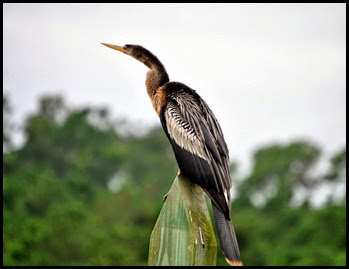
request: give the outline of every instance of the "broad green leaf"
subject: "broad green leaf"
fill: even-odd
[[[216,260],[217,246],[214,232],[205,198],[204,192],[198,185],[190,183],[189,180],[182,176],[177,176],[174,181],[169,192],[151,235],[149,250],[148,265],[198,265],[211,266],[216,265]]]

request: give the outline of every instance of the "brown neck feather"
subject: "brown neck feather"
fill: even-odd
[[[146,86],[147,92],[150,98],[152,98],[156,93],[158,89],[166,83],[169,82],[169,78],[165,70],[162,70],[165,72],[159,72],[159,70],[150,69],[147,73],[146,76]]]
[[[164,93],[161,87],[169,81],[169,77],[163,65],[160,61],[156,56],[146,49],[139,46],[138,48],[132,56],[147,66],[149,69],[146,75],[146,89],[154,107],[159,115],[159,110],[165,101],[164,100]]]
[[[155,110],[158,115],[160,114],[160,111],[165,102],[166,95],[165,94],[163,85],[169,81],[169,77],[164,69],[164,73],[161,73],[156,70],[152,69],[151,69],[147,72],[146,79],[146,86],[147,92],[151,100],[153,106]]]
[[[149,69],[146,75],[146,89],[149,96],[152,102],[154,108],[159,115],[160,110],[163,105],[165,101],[164,97],[165,97],[164,93],[161,88],[165,83],[169,82],[169,77],[164,67],[157,57],[153,56],[146,59],[143,62]]]

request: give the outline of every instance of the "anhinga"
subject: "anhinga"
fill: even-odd
[[[231,180],[229,170],[229,160],[228,149],[220,126],[213,113],[204,100],[192,89],[180,82],[170,82],[169,77],[163,65],[156,56],[142,46],[134,45],[119,46],[101,43],[108,47],[120,51],[136,59],[146,65],[149,69],[146,75],[146,88],[153,106],[161,121],[162,126],[172,146],[179,168],[179,173],[200,186],[211,199],[216,225],[220,240],[221,248],[227,261],[231,265],[242,265],[236,235],[231,220],[231,200],[230,196]]]

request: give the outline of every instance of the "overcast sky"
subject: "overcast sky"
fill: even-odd
[[[34,112],[39,98],[43,93],[62,93],[69,105],[83,105],[107,106],[114,117],[126,116],[134,123],[144,126],[160,124],[146,93],[144,84],[146,67],[132,58],[103,46],[99,42],[121,45],[128,44],[139,44],[154,52],[166,67],[171,80],[180,81],[195,89],[206,101],[214,112],[222,126],[232,159],[246,165],[254,149],[271,142],[289,142],[296,138],[307,138],[315,142],[329,156],[346,144],[346,5],[341,4],[181,4],[3,4],[3,86],[14,108],[14,119],[20,123],[28,114]]]

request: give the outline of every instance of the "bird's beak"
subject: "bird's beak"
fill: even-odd
[[[116,50],[120,51],[124,53],[127,53],[127,49],[126,51],[123,47],[115,45],[104,43],[100,43],[103,45]]]

